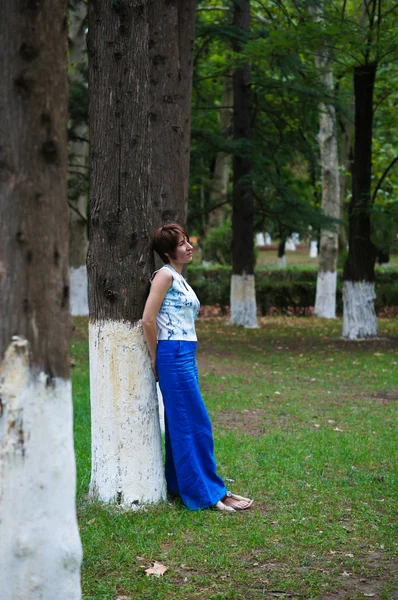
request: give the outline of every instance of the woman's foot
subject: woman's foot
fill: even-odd
[[[248,498],[233,494],[231,492],[227,492],[226,496],[220,501],[226,506],[233,509],[234,511],[245,510],[251,507],[253,503],[253,499]]]
[[[227,506],[224,502],[220,500],[212,507],[217,510],[231,512],[235,512],[235,510],[233,507],[229,506]]]

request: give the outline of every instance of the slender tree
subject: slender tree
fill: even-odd
[[[340,217],[340,188],[336,118],[336,110],[333,102],[334,86],[333,72],[331,64],[331,51],[324,45],[320,52],[315,52],[314,59],[319,72],[319,79],[329,97],[327,101],[321,101],[319,105],[319,116],[320,126],[317,138],[319,143],[322,175],[322,210],[326,216],[336,219]],[[329,228],[322,228],[320,237],[319,266],[316,289],[315,314],[320,317],[329,318],[336,318],[337,259],[338,247],[338,230]],[[317,7],[312,10],[314,20],[319,23],[321,19],[322,7]]]
[[[250,63],[235,68],[233,76],[233,132],[234,140],[241,142],[240,152],[236,151],[233,157],[232,227],[233,231],[232,254],[231,301],[231,324],[241,325],[248,328],[253,328],[257,327],[254,269],[254,234],[253,215],[254,211],[252,183],[251,178],[252,167],[250,141],[252,134],[252,105],[251,72]],[[250,32],[250,0],[235,0],[233,23],[236,33],[232,41],[233,50],[237,53],[242,50],[243,42],[247,40]]]
[[[231,155],[220,149],[216,154],[214,170],[212,180],[209,187],[209,196],[210,210],[208,222],[209,227],[218,227],[222,225],[225,219],[228,187],[230,179],[231,163]],[[226,137],[230,135],[233,116],[233,95],[232,74],[229,70],[223,77],[223,86],[221,103],[222,107],[219,112],[220,129],[220,133]]]
[[[75,465],[73,449],[72,406],[68,351],[70,333],[67,184],[67,127],[68,105],[66,62],[67,36],[66,0],[57,0],[51,3],[11,1],[5,3],[0,25],[1,64],[0,103],[1,108],[0,127],[1,150],[0,171],[0,311],[2,318],[0,333],[1,380],[0,421],[0,530],[1,547],[0,592],[2,598],[78,600],[81,596],[80,585],[81,548],[77,526],[75,504]]]
[[[88,315],[88,298],[86,261],[88,242],[87,213],[88,195],[87,175],[88,163],[88,124],[86,119],[81,118],[75,120],[72,113],[71,125],[69,133],[69,214],[69,250],[71,285],[71,311],[73,315]],[[87,25],[87,3],[82,0],[74,0],[69,9],[69,30],[68,34],[69,48],[69,77],[73,91],[79,91],[78,100],[82,103],[81,92],[87,94],[87,82],[80,69],[87,64],[86,36],[85,32]],[[82,109],[80,105],[77,111],[80,118]]]

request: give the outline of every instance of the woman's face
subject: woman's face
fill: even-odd
[[[179,264],[188,264],[192,259],[192,252],[193,248],[186,237],[181,234],[179,238],[177,246],[174,252],[174,256],[169,258],[170,260],[175,262]]]

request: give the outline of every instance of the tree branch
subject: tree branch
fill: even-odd
[[[371,199],[372,204],[375,200],[377,193],[381,187],[382,184],[384,180],[396,162],[398,162],[398,156],[391,161],[391,162],[385,170],[378,182],[377,184],[374,192]]]
[[[68,204],[69,208],[75,212],[85,223],[88,223],[88,220],[86,216],[81,213],[81,211],[71,203],[71,202],[68,198]]]

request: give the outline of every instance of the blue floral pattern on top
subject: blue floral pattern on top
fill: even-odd
[[[174,270],[169,264],[162,266],[162,269],[168,269],[172,275],[173,279],[172,284],[166,294],[156,319],[158,340],[174,340],[197,341],[195,326],[195,321],[198,315],[200,307],[200,303],[194,291],[189,285],[183,276]]]

